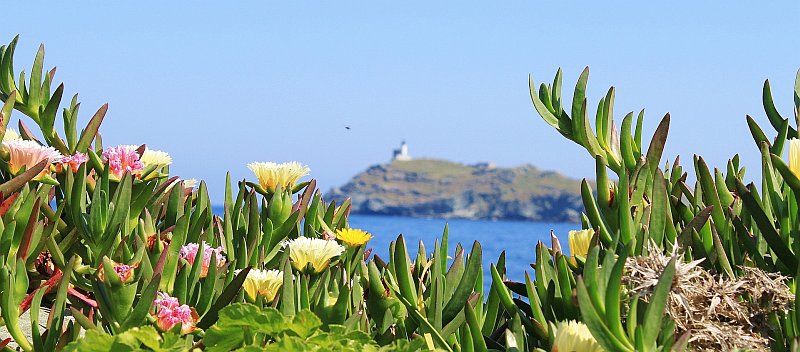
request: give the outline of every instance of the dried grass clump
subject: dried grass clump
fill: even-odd
[[[766,272],[757,268],[742,267],[743,274],[734,279],[712,274],[699,266],[702,260],[685,263],[679,259],[676,263],[676,272],[669,295],[667,313],[677,325],[678,333],[690,332],[689,342],[693,349],[701,351],[729,351],[739,349],[758,351],[768,351],[768,340],[762,333],[768,330],[768,315],[777,311],[786,311],[791,303],[793,296],[785,282],[787,278],[778,274]],[[663,254],[659,249],[651,248],[650,255],[627,259],[624,281],[629,290],[628,295],[631,299],[636,294],[647,300],[665,267],[673,257],[683,255],[675,251],[670,255]]]

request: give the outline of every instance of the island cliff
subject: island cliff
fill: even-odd
[[[421,159],[417,160],[394,160],[388,164],[373,166],[355,176],[343,186],[332,189],[327,195],[339,203],[348,198],[352,198],[352,213],[447,218],[525,220],[559,222],[578,222],[583,208],[580,193],[580,182],[551,171],[542,171],[530,165],[511,168],[499,168],[487,163],[467,165],[441,160]]]

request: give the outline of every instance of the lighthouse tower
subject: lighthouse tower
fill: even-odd
[[[411,157],[408,152],[408,146],[406,142],[402,141],[399,149],[394,149],[393,152],[392,161],[407,161],[411,160]]]

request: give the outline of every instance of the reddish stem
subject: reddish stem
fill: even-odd
[[[68,291],[69,294],[77,298],[94,308],[98,308],[98,305],[96,301],[86,296],[73,288],[69,288]]]
[[[29,309],[32,303],[33,298],[39,290],[45,289],[45,295],[50,293],[57,285],[63,277],[63,272],[58,268],[56,268],[53,276],[38,288],[26,296],[20,305],[19,310],[19,314],[21,315]]]
[[[30,308],[33,298],[40,289],[45,289],[45,295],[51,293],[57,286],[63,276],[63,272],[58,268],[56,268],[53,276],[38,288],[26,296],[20,305],[20,316]],[[74,296],[95,309],[99,308],[97,302],[71,287],[68,290],[68,294]]]

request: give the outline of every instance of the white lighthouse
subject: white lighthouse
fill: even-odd
[[[394,149],[393,152],[392,161],[410,161],[411,157],[408,152],[408,147],[407,143],[403,140],[401,144],[399,149]]]

